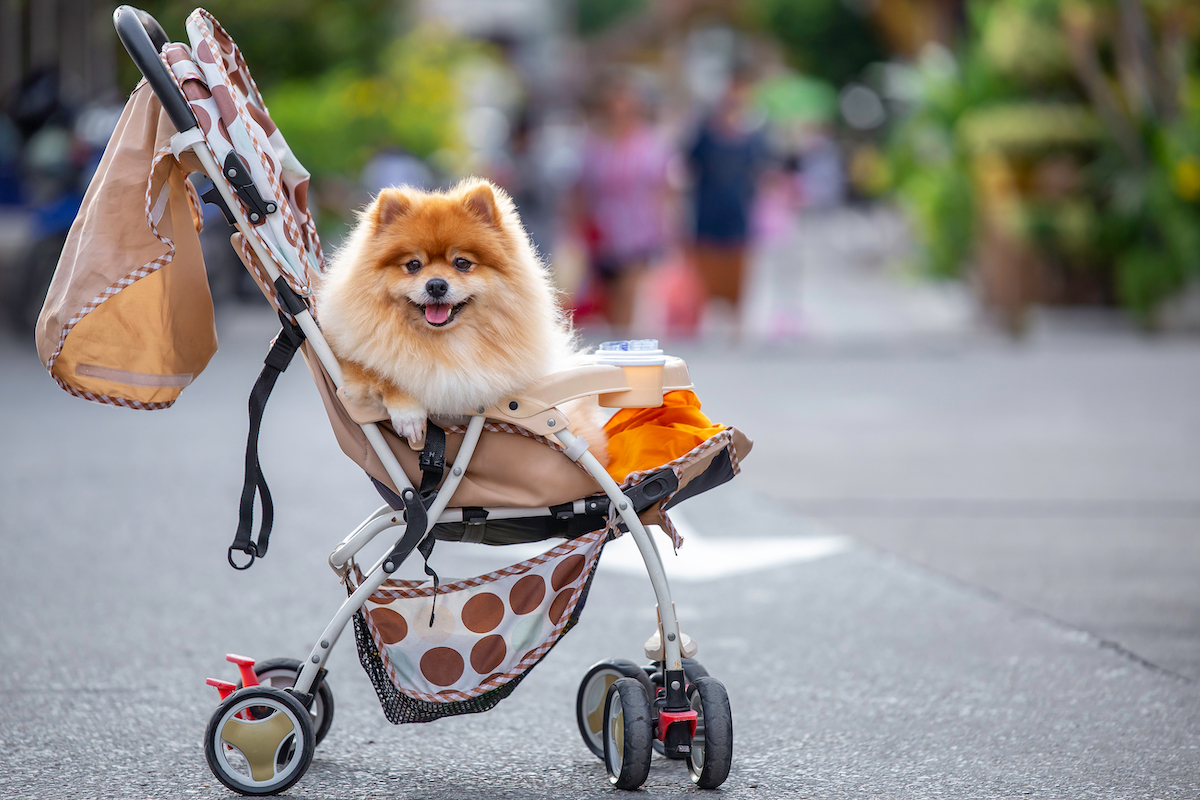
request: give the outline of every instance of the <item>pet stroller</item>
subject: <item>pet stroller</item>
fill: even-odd
[[[146,13],[122,5],[113,16],[121,40],[145,78],[129,99],[61,258],[38,325],[39,354],[61,388],[93,401],[140,409],[166,409],[205,366],[217,346],[197,238],[202,202],[187,175],[201,171],[213,183],[202,198],[219,206],[238,232],[232,236],[242,260],[284,323],[250,398],[251,421],[238,532],[229,551],[230,565],[243,570],[266,553],[273,507],[257,459],[257,430],[271,386],[297,350],[304,356],[342,450],[365,470],[386,502],[335,547],[328,559],[348,595],[305,658],[260,661],[229,655],[241,675],[238,683],[209,679],[222,697],[204,733],[205,758],[226,787],[246,795],[283,792],[302,777],[333,718],[334,704],[325,664],[342,631],[352,622],[359,658],[391,723],[421,722],[487,710],[508,695],[579,618],[604,544],[628,532],[637,544],[657,599],[659,628],[645,645],[646,667],[624,659],[603,660],[586,672],[574,708],[584,744],[604,762],[613,785],[635,790],[648,776],[652,751],[686,760],[695,785],[714,789],[729,775],[733,727],[725,688],[695,661],[696,644],[680,631],[657,545],[646,526],[657,525],[680,546],[666,511],[682,500],[732,479],[752,443],[742,433],[704,418],[683,361],[619,344],[590,363],[553,375],[489,408],[463,409],[464,424],[433,425],[419,451],[396,434],[384,416],[345,400],[338,363],[322,336],[313,292],[325,265],[307,202],[307,175],[273,123],[235,43],[210,14],[199,8],[186,19],[189,44],[172,43]],[[427,563],[431,547],[440,539],[495,545],[547,541],[549,549],[537,557],[476,577],[442,584]],[[607,470],[567,428],[561,404],[591,394],[616,412],[606,427],[612,459]],[[392,575],[415,552],[425,557],[429,581],[399,580]],[[371,564],[355,561],[365,546],[384,533],[391,546]],[[251,525],[256,493],[262,505],[257,540]]]

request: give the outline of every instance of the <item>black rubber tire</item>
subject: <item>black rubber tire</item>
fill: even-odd
[[[614,682],[609,688],[605,703],[603,730],[604,760],[610,783],[618,789],[634,790],[640,787],[648,777],[652,752],[653,724],[650,702],[640,681],[632,677],[623,677]]]
[[[631,661],[623,659],[609,659],[593,665],[581,681],[575,703],[577,723],[582,738],[585,744],[597,758],[604,760],[602,729],[604,705],[609,687],[617,680],[623,677],[635,677],[643,686],[649,699],[655,697],[655,690],[648,676],[643,669]]]
[[[705,677],[709,675],[708,671],[696,659],[690,658],[683,658],[681,661],[685,675],[689,684],[693,682],[700,677]]]
[[[274,658],[255,663],[254,671],[261,682],[274,688],[283,689],[293,687],[301,669],[301,663],[298,659],[282,658]],[[332,691],[327,679],[323,679],[318,686],[312,706],[309,710],[314,730],[315,746],[319,746],[330,728],[334,715],[334,700]],[[237,688],[242,688],[240,680]]]
[[[715,678],[706,675],[697,677],[687,688],[692,707],[698,714],[697,730],[692,742],[692,750],[688,762],[689,775],[698,788],[711,789],[719,787],[727,778],[731,767],[733,750],[733,733],[731,709],[727,693],[722,683]]]
[[[289,693],[269,687],[247,687],[234,692],[219,705],[211,717],[205,732],[205,756],[212,773],[224,786],[237,793],[252,796],[273,795],[287,790],[304,775],[311,763],[315,749],[315,738],[308,711]],[[255,731],[254,726],[267,724],[280,714],[285,714],[289,729],[273,745],[273,756],[267,764],[257,765],[271,769],[270,777],[256,779],[243,750],[225,747],[233,733],[267,736],[265,746],[262,739],[252,743],[271,748],[276,734],[270,727]],[[229,761],[230,753],[239,753],[247,765],[241,770]],[[235,719],[240,712],[246,712],[250,719]],[[227,730],[230,723],[238,723],[232,733]]]

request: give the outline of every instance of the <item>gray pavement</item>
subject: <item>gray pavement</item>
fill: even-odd
[[[742,426],[757,442],[737,481],[680,507],[688,529],[709,549],[753,541],[763,568],[718,576],[699,563],[705,547],[667,557],[681,620],[701,646],[700,658],[729,688],[734,711],[736,762],[722,797],[1200,798],[1200,343],[1092,333],[1042,336],[1017,346],[983,337],[758,347],[681,346],[710,416]],[[27,343],[0,338],[0,532],[7,557],[0,560],[0,787],[2,797],[228,797],[205,766],[200,737],[217,698],[205,676],[233,678],[224,653],[301,657],[340,602],[341,590],[324,562],[330,547],[379,502],[367,482],[339,452],[302,366],[285,373],[272,399],[261,442],[263,465],[276,498],[276,529],[268,558],[245,574],[223,563],[234,525],[245,429],[245,400],[272,329],[270,316],[225,306],[220,311],[222,351],[171,411],[144,413],[94,406],[66,395],[45,375]],[[635,658],[654,621],[649,582],[623,569],[619,543],[601,569],[581,623],[511,697],[486,714],[403,728],[388,725],[345,637],[329,664],[337,719],[293,797],[538,798],[612,796],[602,769],[579,740],[571,710],[578,680],[591,663],[609,656]],[[656,759],[643,797],[693,793],[681,764]],[[444,575],[488,568],[483,557],[446,548],[435,553]],[[791,553],[799,540],[847,544],[783,562],[769,545]]]

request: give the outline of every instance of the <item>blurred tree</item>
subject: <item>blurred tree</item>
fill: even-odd
[[[644,9],[648,0],[576,0],[575,16],[576,30],[582,37],[588,37],[596,34],[636,12]]]
[[[866,65],[887,58],[875,28],[845,0],[751,0],[746,11],[750,22],[775,38],[783,45],[793,66],[803,73],[824,79],[839,87],[858,76]]]
[[[1196,44],[1200,37],[1200,8],[1191,0],[976,0],[968,5],[970,26],[956,61],[939,70],[935,58],[917,68],[921,95],[908,117],[892,129],[889,155],[895,193],[911,218],[927,272],[950,275],[974,263],[992,300],[1017,329],[1029,302],[1118,302],[1149,326],[1162,302],[1200,274],[1200,66]]]
[[[271,86],[280,81],[314,78],[332,69],[345,68],[361,71],[373,71],[385,48],[399,30],[399,4],[392,0],[235,0],[208,0],[203,4],[231,34],[242,50],[259,86]],[[150,13],[161,23],[171,40],[186,41],[184,22],[196,5],[196,0],[141,0],[137,5]],[[122,78],[130,87],[137,79],[136,69],[122,58]]]
[[[366,161],[379,149],[400,145],[423,159],[456,145],[460,93],[455,78],[456,67],[483,50],[479,44],[465,42],[436,27],[420,27],[391,42],[383,52],[381,69],[371,74],[344,67],[334,69],[312,80],[284,81],[266,98],[273,118],[299,156],[314,171],[356,175]]]
[[[367,160],[382,148],[401,147],[424,159],[457,146],[460,93],[455,71],[466,59],[479,56],[485,48],[436,27],[419,27],[400,33],[400,4],[394,0],[240,0],[209,0],[206,5],[239,45],[273,118],[296,154],[319,182],[332,177],[352,183]],[[196,0],[145,0],[140,4],[161,22],[171,39],[186,41],[184,23]],[[129,87],[138,79],[136,69],[126,58],[121,60]]]

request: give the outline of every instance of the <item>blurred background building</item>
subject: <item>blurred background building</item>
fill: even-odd
[[[658,180],[662,234],[619,269],[637,285],[631,328],[668,338],[723,333],[775,342],[835,331],[959,330],[985,320],[1018,334],[1033,308],[1068,305],[1115,310],[1147,328],[1188,324],[1200,263],[1200,7],[1188,0],[364,0],[348,3],[331,0],[213,0],[207,5],[240,44],[279,126],[314,177],[316,206],[326,245],[335,245],[357,208],[383,185],[401,182],[435,187],[467,174],[487,175],[514,195],[532,236],[585,324],[608,327],[626,289],[604,272],[605,232],[581,189],[589,135],[609,134],[596,89],[604,75],[620,71],[636,95],[637,114],[668,154],[661,168],[613,166],[609,182]],[[8,318],[20,328],[31,325],[73,212],[136,74],[114,39],[110,3],[97,0],[0,0],[0,285]],[[215,293],[222,298],[244,291],[217,216],[207,241]],[[722,220],[745,216],[745,225],[725,232],[717,268],[705,266],[706,206]],[[146,0],[143,4],[176,39],[193,2]],[[745,84],[744,97],[730,100],[733,84]]]

